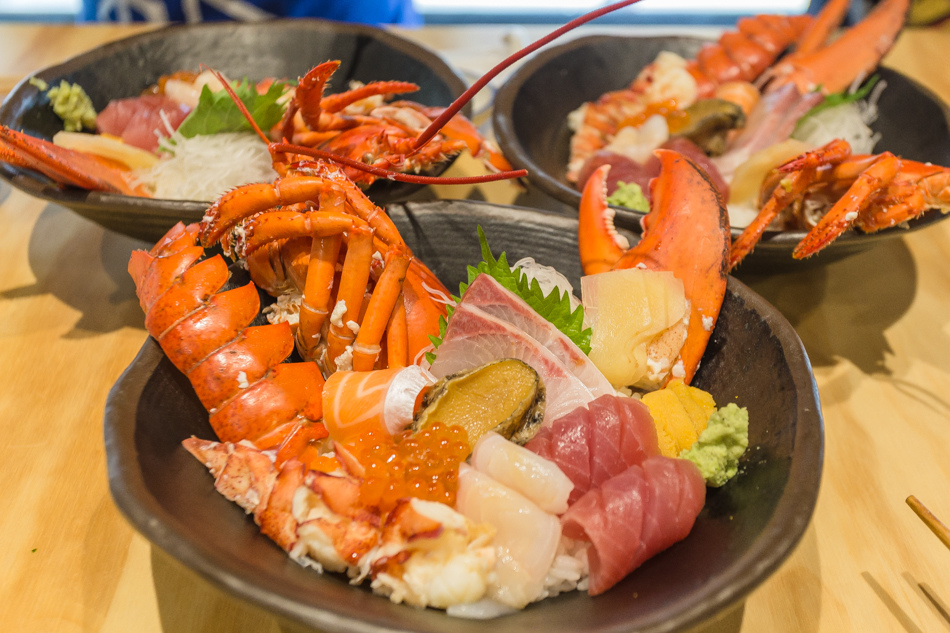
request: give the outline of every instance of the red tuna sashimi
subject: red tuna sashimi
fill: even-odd
[[[546,392],[544,422],[545,426],[579,406],[585,405],[594,398],[589,389],[568,370],[563,363],[546,348],[522,330],[463,301],[458,306],[451,317],[442,343],[437,350],[437,357],[430,370],[432,374],[439,378],[481,366],[490,362],[507,358],[513,358],[521,360],[536,370],[543,382]]]
[[[525,447],[558,465],[575,486],[568,503],[573,504],[589,490],[598,486],[634,465],[638,465],[651,456],[659,455],[658,441],[654,424],[646,406],[637,399],[610,395],[600,397],[590,402],[587,408],[581,407],[558,419],[548,428],[543,428]]]
[[[605,592],[648,559],[686,537],[689,533],[705,502],[705,483],[698,469],[689,461],[658,456],[647,458],[640,466],[633,466],[584,495],[562,518],[563,532],[568,537],[592,542],[588,557],[590,569],[589,592],[592,596]]]
[[[160,113],[164,113],[171,127],[174,131],[188,115],[189,108],[161,95],[144,95],[139,97],[115,100],[111,101],[97,117],[97,126],[100,133],[121,137],[126,143],[150,151],[155,151],[158,146],[158,135],[167,136],[167,130]]]
[[[531,306],[518,296],[504,287],[490,275],[480,274],[466,290],[462,302],[474,306],[523,330],[554,354],[591,392],[595,396],[616,393],[609,382],[578,346],[555,326],[537,313]]]

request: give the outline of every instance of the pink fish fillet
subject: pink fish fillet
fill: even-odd
[[[526,448],[553,462],[565,473],[575,486],[569,498],[569,504],[573,504],[589,490],[595,488],[634,465],[638,465],[648,458],[659,454],[656,431],[647,407],[638,400],[611,395],[597,398],[586,407],[580,407],[553,422],[550,427],[541,429],[535,438],[528,443]]]
[[[162,95],[143,95],[143,96],[114,100],[109,103],[97,117],[98,132],[120,137],[128,144],[150,151],[155,151],[158,146],[158,138],[168,136],[168,132],[162,117],[162,112],[173,130],[177,129],[190,112],[190,108]]]
[[[525,331],[529,335],[550,351],[596,396],[616,393],[609,382],[581,349],[555,326],[536,312],[531,306],[518,296],[504,287],[490,275],[480,274],[465,291],[463,303],[474,306]]]
[[[438,378],[475,368],[499,359],[512,358],[521,360],[536,370],[544,384],[546,392],[545,410],[543,425],[547,425],[577,407],[585,405],[595,398],[591,392],[556,356],[521,329],[463,301],[458,306],[449,321],[445,337],[437,350],[437,356],[429,371]]]
[[[726,180],[731,181],[737,168],[748,160],[750,156],[760,150],[788,139],[794,131],[798,121],[813,107],[822,101],[823,97],[820,92],[811,92],[801,96],[792,83],[779,89],[765,94],[753,110],[744,129],[734,140],[723,155],[710,159],[712,163]]]
[[[588,552],[590,569],[589,592],[592,596],[605,592],[648,559],[686,537],[689,533],[705,502],[705,482],[694,464],[685,460],[653,456],[604,482],[602,486],[591,490],[572,506],[562,518],[563,533],[570,538],[590,541],[592,545]]]

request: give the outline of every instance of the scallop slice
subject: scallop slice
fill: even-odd
[[[557,517],[544,511],[526,497],[489,476],[463,464],[460,468],[456,510],[477,523],[488,523],[496,529],[495,539],[496,559],[494,578],[490,583],[487,596],[496,601],[520,609],[537,598],[541,593],[546,575],[554,560],[561,537],[561,525]]]
[[[496,433],[488,433],[479,440],[475,447],[471,460],[472,466],[480,472],[488,475],[500,483],[518,492],[536,504],[544,511],[556,515],[562,514],[568,509],[568,499],[574,486],[571,481],[554,462],[544,458],[529,450],[505,439]]]

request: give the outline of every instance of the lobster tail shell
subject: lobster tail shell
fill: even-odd
[[[260,303],[254,284],[219,293],[229,278],[227,266],[220,256],[198,261],[205,251],[196,244],[198,236],[197,225],[186,227],[179,223],[150,252],[135,251],[130,258],[129,271],[135,282],[140,302],[146,312],[146,327],[175,366],[187,376],[202,403],[211,413],[211,426],[223,441],[237,442],[275,436],[275,431],[290,423],[296,424],[320,419],[323,379],[315,364],[280,365],[293,351],[293,338],[289,324],[247,327],[257,316]],[[283,429],[278,436],[288,436],[293,429]]]
[[[241,398],[234,398],[213,413],[210,422],[221,440],[227,442],[237,442],[243,439],[249,439],[257,444],[276,444],[287,433],[279,433],[267,442],[261,442],[277,430],[301,417],[315,421],[322,417],[322,392],[324,380],[315,363],[279,364],[272,369],[268,379],[259,381],[243,391]]]

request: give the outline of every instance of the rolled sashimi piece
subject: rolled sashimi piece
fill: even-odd
[[[646,406],[637,399],[608,395],[595,399],[585,407],[580,407],[553,422],[549,428],[542,428],[536,437],[527,444],[526,448],[555,463],[574,484],[569,500],[570,505],[576,502],[584,493],[652,456],[660,454],[655,426]]]
[[[461,303],[474,306],[521,329],[545,347],[561,361],[591,392],[595,397],[608,394],[614,395],[615,391],[604,375],[575,343],[550,322],[538,314],[531,306],[518,296],[504,287],[490,275],[480,274],[466,290]]]
[[[442,343],[437,350],[437,357],[430,369],[431,373],[439,378],[484,365],[490,362],[507,358],[518,359],[532,367],[540,376],[545,386],[546,398],[543,425],[550,425],[553,421],[577,407],[585,405],[595,398],[590,391],[556,356],[521,329],[474,306],[468,305],[463,300],[452,314]]]
[[[555,463],[531,451],[508,440],[496,433],[490,431],[476,443],[471,458],[471,464],[478,471],[489,475],[494,479],[525,496],[546,512],[558,515],[562,514],[568,509],[568,499],[574,485]]]
[[[324,421],[331,438],[336,442],[343,444],[349,443],[370,431],[380,431],[391,436],[411,423],[416,405],[424,388],[436,382],[431,374],[421,367],[413,365],[406,367],[364,372],[344,371],[336,372],[327,379],[323,391],[323,409]]]
[[[603,483],[600,488],[590,490],[562,516],[564,535],[570,538],[589,541],[592,545],[588,552],[589,568],[589,594],[594,596],[605,592],[651,557],[687,536],[704,504],[705,498],[705,483],[696,466],[689,461],[659,456],[654,456]]]
[[[463,464],[459,470],[459,485],[457,496],[456,509],[475,523],[488,523],[497,530],[493,540],[497,556],[493,575],[486,596],[495,601],[519,609],[538,598],[541,594],[546,576],[554,560],[561,538],[561,524],[557,517],[542,510],[534,503],[519,493],[498,482],[491,477]]]

